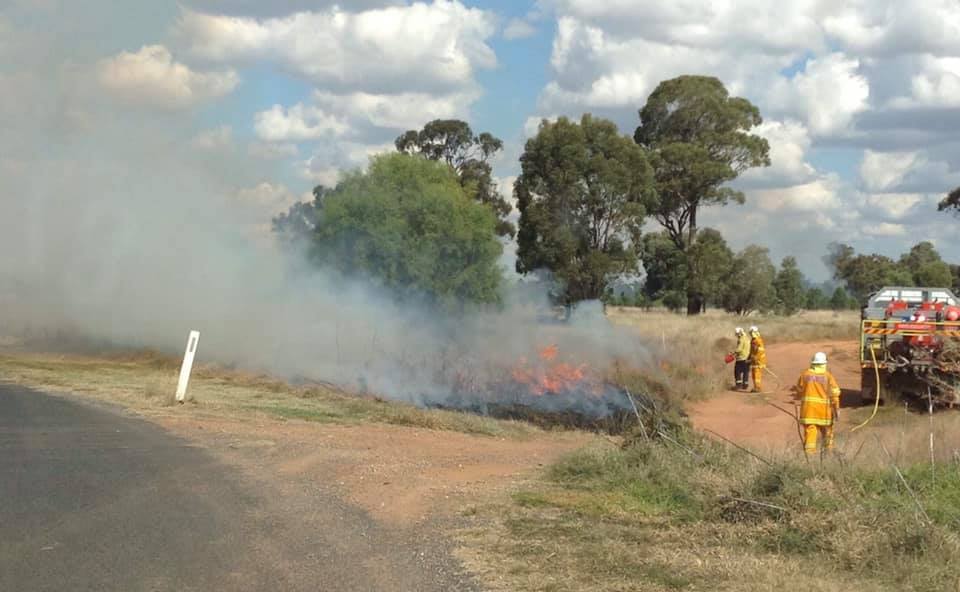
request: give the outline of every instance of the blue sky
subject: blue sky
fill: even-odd
[[[795,254],[810,277],[824,280],[828,272],[820,260],[830,240],[846,241],[861,249],[896,256],[920,240],[933,240],[949,260],[960,261],[955,219],[935,212],[937,200],[960,182],[960,4],[946,0],[912,4],[873,0],[848,5],[827,2],[746,0],[722,5],[703,0],[666,3],[643,0],[430,1],[364,0],[338,4],[327,0],[213,0],[90,2],[9,0],[0,10],[0,80],[9,91],[0,101],[0,121],[7,131],[0,168],[29,177],[55,152],[69,160],[71,150],[95,142],[102,150],[127,150],[143,134],[219,176],[211,184],[233,194],[252,219],[268,219],[320,183],[335,183],[340,170],[363,166],[371,154],[388,149],[398,133],[436,118],[459,117],[502,138],[507,144],[494,169],[508,195],[524,139],[540,119],[589,112],[614,119],[626,135],[637,125],[637,110],[659,81],[683,74],[710,74],[759,106],[766,122],[757,131],[771,142],[773,167],[744,175],[736,184],[748,194],[747,206],[708,209],[701,222],[719,228],[736,249],[756,242],[770,247],[773,259]],[[41,132],[47,143],[32,144]]]

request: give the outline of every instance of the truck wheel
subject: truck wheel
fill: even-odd
[[[860,392],[861,406],[870,406],[874,405],[877,395],[876,374],[873,368],[863,368],[861,374],[861,388]],[[890,396],[886,393],[881,393],[882,397],[884,395]]]

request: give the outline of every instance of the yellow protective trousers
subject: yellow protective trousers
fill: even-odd
[[[763,372],[765,367],[754,364],[751,368],[751,374],[755,391],[762,391]]]
[[[833,425],[816,425],[808,424],[804,426],[804,452],[807,454],[816,454],[818,449],[818,439],[822,437],[823,443],[823,448],[828,451],[833,449],[834,443],[834,434]]]

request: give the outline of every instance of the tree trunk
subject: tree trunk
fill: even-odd
[[[699,315],[705,307],[704,296],[695,293],[688,286],[687,297],[687,312],[688,316],[692,316]],[[688,253],[695,240],[697,229],[697,207],[692,205],[689,220],[687,247]],[[688,279],[688,284],[694,284],[692,277]]]

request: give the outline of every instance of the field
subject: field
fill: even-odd
[[[787,387],[815,350],[827,350],[842,386],[850,392],[859,389],[855,339],[857,316],[820,313],[786,319],[741,320],[716,314],[697,319],[613,309],[611,316],[659,339],[664,351],[682,366],[718,358],[730,347],[730,328],[757,323],[766,335],[772,364],[785,376],[762,397],[724,392],[730,380],[723,362],[708,361],[703,372],[682,374],[672,395],[681,399],[696,432],[685,425],[670,426],[669,438],[629,438],[622,442],[604,441],[567,455],[506,502],[474,507],[472,527],[464,530],[463,560],[495,582],[494,590],[532,591],[713,590],[958,590],[960,578],[952,560],[960,550],[960,418],[946,411],[930,418],[887,407],[864,430],[850,432],[871,414],[869,409],[845,408],[838,431],[838,454],[809,461],[801,454],[794,421],[773,406],[790,409]],[[929,441],[931,428],[935,435],[934,464],[930,462]]]
[[[195,371],[189,404],[180,407],[171,400],[177,362],[154,353],[94,358],[7,351],[0,356],[0,373],[6,380],[116,403],[193,439],[198,429],[227,434],[224,459],[257,470],[264,482],[319,477],[318,470],[335,471],[347,499],[380,520],[396,524],[428,522],[456,535],[458,559],[492,591],[801,590],[959,590],[960,580],[954,559],[960,554],[960,414],[942,411],[931,418],[895,407],[885,408],[863,430],[850,431],[870,416],[870,409],[846,406],[838,432],[838,454],[807,461],[800,452],[793,420],[781,410],[790,408],[787,387],[815,350],[827,351],[843,388],[857,390],[856,314],[810,313],[790,318],[739,318],[715,313],[694,319],[658,312],[610,308],[609,318],[646,336],[662,370],[655,380],[636,372],[623,378],[639,393],[649,394],[674,413],[648,415],[647,437],[635,431],[619,437],[557,432],[455,412],[430,411],[341,392],[330,385],[294,387],[270,378],[205,365]],[[721,359],[732,345],[732,327],[759,324],[769,344],[771,366],[783,379],[771,380],[763,397],[728,392],[730,368]],[[257,446],[274,441],[266,454]]]

